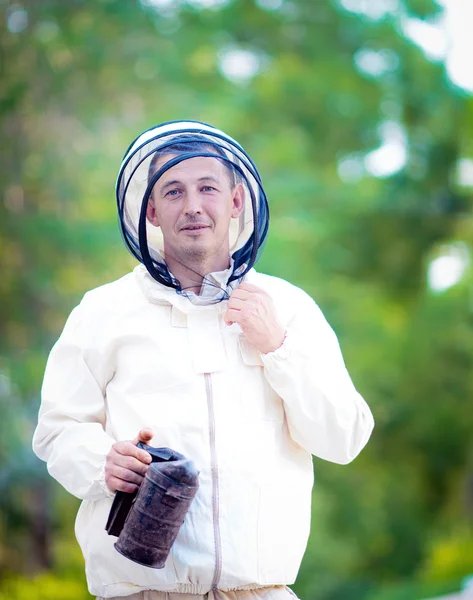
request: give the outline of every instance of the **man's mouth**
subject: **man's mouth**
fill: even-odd
[[[181,230],[188,231],[198,231],[203,230],[208,228],[209,226],[205,224],[188,224],[181,228]]]

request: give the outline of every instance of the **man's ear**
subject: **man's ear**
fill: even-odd
[[[150,223],[156,227],[159,227],[159,223],[153,198],[151,196],[148,202],[146,214],[147,219]]]
[[[238,218],[243,211],[245,204],[245,193],[243,185],[240,183],[233,188],[233,199],[232,212],[231,214],[232,218]]]

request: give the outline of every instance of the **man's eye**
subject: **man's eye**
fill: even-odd
[[[165,195],[169,197],[174,197],[178,195],[179,194],[179,190],[177,189],[171,189],[173,190],[169,190]]]
[[[202,191],[207,192],[216,191],[216,189],[214,187],[210,186],[203,186]]]

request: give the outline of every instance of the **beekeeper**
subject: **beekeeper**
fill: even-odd
[[[268,206],[260,175],[242,147],[228,135],[209,125],[189,120],[161,124],[140,135],[127,150],[117,180],[118,213],[125,244],[141,264],[123,278],[88,292],[70,316],[47,362],[38,424],[33,443],[36,454],[47,462],[49,472],[72,494],[83,500],[76,521],[76,534],[85,558],[89,591],[98,597],[150,600],[180,599],[283,600],[295,596],[286,585],[294,583],[309,535],[313,475],[311,455],[343,465],[354,459],[367,442],[373,427],[372,413],[351,382],[335,335],[317,305],[305,292],[284,280],[256,272],[253,268],[268,232]],[[135,447],[139,439],[156,447],[168,447],[190,458],[200,471],[200,486],[163,569],[154,569],[136,564],[118,553],[104,528],[115,491],[136,491],[149,465],[149,453]]]

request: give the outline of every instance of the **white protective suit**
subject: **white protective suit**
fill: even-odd
[[[85,557],[90,593],[105,597],[125,595],[148,589],[203,594],[215,586],[222,590],[294,583],[308,538],[313,477],[311,454],[336,463],[348,463],[360,452],[370,435],[374,423],[370,410],[355,389],[346,370],[335,334],[314,302],[303,291],[282,280],[250,271],[245,280],[266,290],[271,295],[288,334],[281,348],[264,356],[248,345],[238,325],[226,326],[223,321],[226,302],[196,307],[185,297],[154,281],[140,264],[134,272],[117,281],[87,293],[79,306],[73,311],[60,338],[51,353],[46,370],[39,423],[34,438],[34,448],[39,457],[47,461],[49,472],[71,493],[84,500],[77,517],[76,533]],[[116,538],[107,535],[104,529],[113,498],[104,481],[105,457],[115,440],[133,439],[145,425],[155,432],[151,445],[172,447],[194,461],[200,471],[200,488],[162,571],[140,566],[120,555],[113,547]]]
[[[169,123],[146,132],[127,151],[116,189],[124,239],[133,254],[145,263],[123,278],[87,293],[72,313],[61,336],[51,352],[46,369],[39,420],[32,445],[51,473],[69,492],[84,500],[77,516],[76,534],[84,555],[90,593],[105,598],[131,595],[147,590],[203,595],[212,590],[247,590],[294,583],[309,535],[313,475],[311,455],[342,464],[353,460],[368,440],[373,427],[372,413],[354,387],[347,372],[336,337],[315,302],[300,289],[280,279],[249,270],[267,231],[267,204],[259,175],[239,145],[226,135],[202,123]],[[209,275],[199,297],[173,288],[175,281],[163,266],[159,231],[153,231],[143,219],[153,181],[149,183],[150,162],[159,144],[166,143],[182,130],[196,132],[219,144],[237,167],[245,189],[247,207],[237,225],[231,247],[232,259],[228,271]],[[104,528],[114,496],[106,486],[104,472],[106,456],[116,441],[133,439],[144,426],[153,429],[152,446],[172,448],[194,461],[200,472],[198,491],[163,569],[143,567],[118,554]],[[224,324],[228,296],[246,271],[243,280],[264,289],[271,297],[287,336],[280,348],[263,356],[248,343],[239,326]]]

